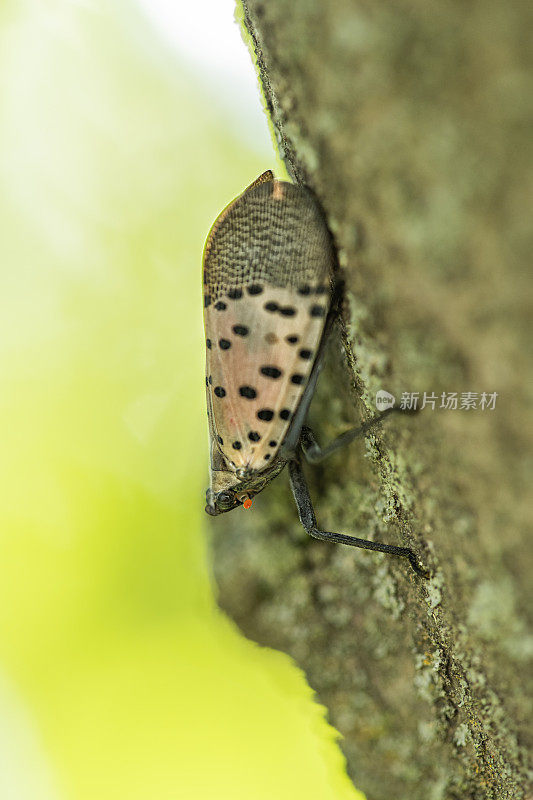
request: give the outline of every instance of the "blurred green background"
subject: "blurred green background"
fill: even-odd
[[[0,298],[1,507],[0,548],[0,796],[3,800],[107,798],[278,798],[355,798],[336,739],[302,674],[287,657],[247,642],[217,609],[210,580],[203,505],[207,468],[200,260],[205,236],[216,214],[260,172],[276,163],[272,149],[240,139],[211,97],[133,2],[17,2],[2,3],[0,14]]]

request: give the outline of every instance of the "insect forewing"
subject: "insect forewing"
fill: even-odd
[[[272,179],[271,173],[266,173],[220,214],[211,231],[204,252],[204,315],[207,347],[206,380],[213,452],[224,459],[229,469],[264,470],[272,463],[300,401],[314,361],[330,302],[330,279],[335,261],[331,238],[320,209],[312,194],[303,187]]]

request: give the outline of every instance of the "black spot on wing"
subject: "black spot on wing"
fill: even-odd
[[[239,395],[247,399],[253,399],[257,396],[257,392],[254,388],[250,386],[246,385],[239,387]]]
[[[234,325],[232,328],[233,332],[237,335],[242,337],[247,336],[249,332],[249,328],[247,326],[241,325]]]
[[[315,317],[316,318],[320,317],[324,317],[326,312],[325,306],[315,304],[310,307],[309,312],[311,317]]]
[[[297,315],[297,309],[292,306],[280,306],[277,302],[273,301],[268,301],[263,306],[265,310],[271,313],[279,312],[279,314],[283,316],[290,317]]]
[[[267,366],[262,366],[260,369],[261,374],[266,377],[273,379],[278,379],[282,374],[282,370],[274,366],[269,365]]]

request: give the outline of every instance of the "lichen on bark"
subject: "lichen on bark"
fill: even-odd
[[[279,146],[292,179],[309,184],[320,198],[336,242],[347,285],[339,334],[330,344],[327,365],[311,410],[312,423],[324,441],[373,411],[376,390],[436,393],[437,408],[397,421],[308,472],[320,522],[327,528],[414,547],[433,572],[428,583],[415,578],[400,560],[309,540],[300,526],[283,476],[256,500],[254,513],[217,520],[212,539],[220,603],[251,639],[289,652],[303,669],[341,734],[351,776],[370,799],[526,798],[529,788],[525,755],[531,747],[531,604],[527,602],[531,570],[529,475],[533,438],[528,411],[532,381],[528,341],[530,328],[531,178],[525,166],[531,163],[531,10],[522,5],[485,0],[474,4],[391,2],[245,0],[244,17]],[[439,411],[441,392],[498,392],[495,410]]]

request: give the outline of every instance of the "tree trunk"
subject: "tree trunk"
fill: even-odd
[[[317,467],[307,469],[319,521],[325,528],[413,547],[433,574],[428,582],[416,577],[403,560],[308,539],[300,525],[283,475],[255,501],[253,512],[235,512],[217,520],[214,529],[215,568],[222,606],[253,640],[287,651],[301,665],[343,739],[350,775],[371,800],[439,800],[443,798],[525,798],[528,794],[526,754],[531,742],[531,663],[533,640],[527,618],[532,554],[525,532],[531,527],[530,478],[532,443],[528,398],[533,383],[527,345],[531,319],[529,270],[531,177],[525,167],[531,160],[532,15],[516,2],[364,2],[360,0],[246,0],[243,17],[257,58],[266,101],[291,178],[311,186],[321,201],[338,248],[346,284],[340,335],[332,343],[310,416],[321,442],[375,412],[375,392],[435,394],[435,411],[429,403],[416,417],[391,419],[384,428]],[[440,409],[443,394],[477,392],[477,408]],[[480,407],[482,393],[498,392],[494,409]]]

